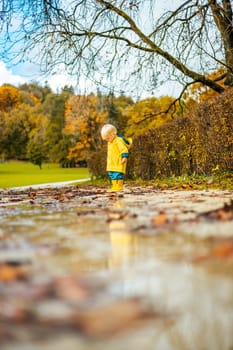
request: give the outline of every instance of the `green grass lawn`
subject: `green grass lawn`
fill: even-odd
[[[10,161],[11,162],[0,163],[0,188],[5,188],[23,186],[36,184],[40,184],[54,182],[58,182],[75,180],[87,178],[89,177],[89,173],[87,168],[60,168],[58,164],[44,164],[41,169],[33,164],[28,162],[24,162]]]

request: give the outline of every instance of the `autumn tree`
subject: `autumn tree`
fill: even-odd
[[[101,148],[100,128],[105,121],[107,116],[107,112],[99,108],[99,101],[97,96],[92,94],[87,96],[78,96],[74,95],[67,101],[65,115],[66,122],[65,129],[67,133],[72,135],[72,141],[73,145],[70,149],[68,158],[75,160],[77,162],[87,160],[91,152],[98,152]]]
[[[4,85],[0,87],[0,154],[3,159],[16,158],[20,159],[21,155],[23,158],[25,155],[25,145],[27,142],[27,134],[25,124],[25,119],[19,111],[20,101],[20,94],[18,89],[12,86],[8,85]]]
[[[60,94],[55,94],[47,85],[41,86],[35,82],[28,84],[24,84],[19,86],[20,96],[21,108],[29,121],[31,125],[31,129],[29,133],[30,151],[27,151],[27,155],[30,157],[32,152],[36,161],[50,161],[59,163],[63,163],[63,161],[66,157],[68,153],[67,141],[63,134],[64,125],[65,121],[64,117],[65,109],[65,104],[68,99],[73,93],[73,88],[65,85]],[[30,114],[28,110],[28,109],[30,109]]]
[[[30,122],[27,117],[27,113],[24,107],[23,109],[21,105],[9,113],[4,113],[2,116],[2,122],[4,123],[2,132],[0,138],[2,142],[2,150],[3,158],[10,159],[17,159],[19,160],[26,159],[26,149],[29,138]]]
[[[0,89],[0,151],[2,159],[16,159],[23,160],[27,159],[28,153],[28,143],[32,141],[36,143],[38,139],[41,146],[42,135],[45,130],[47,119],[46,115],[43,113],[42,102],[46,94],[43,89],[36,84],[24,84],[18,88],[3,85]]]
[[[4,86],[0,86],[0,111],[3,112],[8,112],[12,110],[19,102],[19,93],[18,89],[13,86],[9,85],[2,85]]]
[[[1,5],[2,39],[0,43],[2,48],[2,57],[13,61],[30,59],[36,61],[40,58],[43,69],[54,73],[62,67],[79,79],[80,75],[86,75],[87,79],[92,79],[112,89],[119,87],[136,94],[141,90],[152,92],[159,86],[168,81],[177,81],[185,88],[196,81],[220,93],[225,90],[216,80],[206,76],[220,66],[224,66],[224,84],[233,85],[233,49],[232,0],[199,0],[170,2],[159,2],[152,0],[124,0],[120,1],[94,0],[75,0],[71,2],[63,0],[4,0]]]

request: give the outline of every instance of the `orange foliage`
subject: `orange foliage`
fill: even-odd
[[[99,105],[98,97],[93,95],[89,95],[87,96],[72,96],[68,101],[66,105],[65,114],[65,122],[66,120],[65,129],[66,132],[73,135],[75,141],[73,146],[70,149],[69,155],[69,159],[73,159],[77,161],[83,160],[88,158],[89,153],[92,151],[97,151],[101,148],[100,129],[105,121],[108,113],[101,109]]]
[[[20,97],[18,89],[12,86],[4,85],[2,86],[0,86],[0,111],[7,112],[5,111],[9,111],[12,109],[19,103],[19,99]]]

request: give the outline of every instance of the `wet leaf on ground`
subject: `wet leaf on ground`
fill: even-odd
[[[221,260],[225,260],[229,259],[233,257],[233,240],[231,239],[227,240],[225,242],[216,244],[214,247],[204,254],[197,254],[191,258],[191,261],[194,263],[199,263],[206,260],[217,259]]]
[[[0,264],[0,282],[10,282],[19,279],[24,279],[28,277],[29,269],[21,266],[20,266],[12,264]]]
[[[199,218],[203,218],[211,220],[217,220],[224,221],[233,220],[233,200],[231,200],[229,204],[227,203],[225,203],[223,207],[213,210],[205,212],[202,213],[198,215]]]

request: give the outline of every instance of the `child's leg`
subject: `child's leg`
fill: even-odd
[[[109,192],[113,192],[122,191],[123,189],[123,180],[124,174],[120,172],[108,172],[108,174],[111,180],[112,186],[108,191]]]

